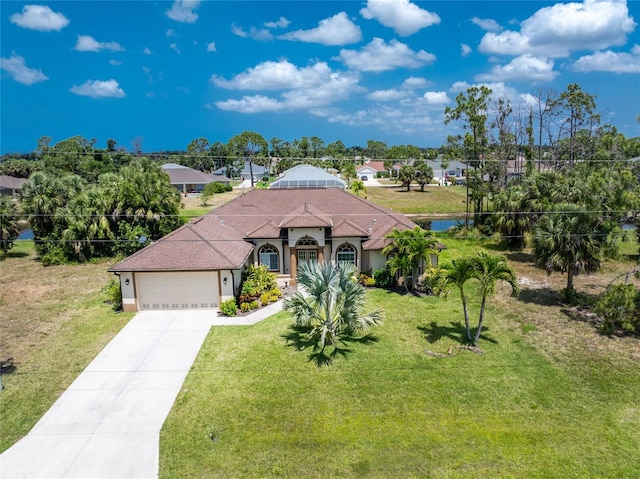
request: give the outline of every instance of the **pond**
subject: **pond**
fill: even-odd
[[[450,228],[460,225],[464,225],[464,217],[452,218],[444,218],[422,217],[412,217],[411,220],[415,223],[421,227],[426,230],[438,232],[446,231]],[[469,224],[472,225],[473,221],[469,219]]]

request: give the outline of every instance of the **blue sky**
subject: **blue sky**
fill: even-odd
[[[454,105],[456,95],[472,85],[483,84],[492,88],[495,98],[506,97],[519,109],[534,91],[551,88],[560,93],[572,82],[594,95],[604,119],[628,136],[638,136],[640,128],[635,119],[640,112],[640,2],[586,0],[582,2],[474,1],[423,2],[404,0],[332,1],[208,1],[184,0],[172,2],[150,1],[46,1],[42,3],[2,1],[0,65],[1,113],[0,152],[32,152],[41,136],[50,136],[55,142],[77,135],[96,139],[99,148],[111,137],[130,151],[133,138],[142,138],[144,151],[185,149],[192,139],[201,137],[226,143],[233,136],[247,130],[288,141],[317,135],[328,144],[341,139],[346,146],[363,145],[370,139],[394,145],[440,146],[449,134],[461,132],[458,124],[443,125],[443,108]]]

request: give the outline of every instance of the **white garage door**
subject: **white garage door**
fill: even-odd
[[[196,309],[209,309],[218,308],[219,289],[218,284],[218,272],[170,272],[136,273],[136,290],[140,310]]]

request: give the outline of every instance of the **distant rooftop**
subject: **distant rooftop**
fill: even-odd
[[[302,164],[285,171],[281,177],[270,185],[270,189],[286,189],[309,188],[334,188],[343,190],[347,187],[345,181],[335,176],[320,168]]]

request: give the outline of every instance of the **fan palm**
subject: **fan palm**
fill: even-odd
[[[357,282],[355,275],[356,271],[355,266],[348,264],[338,266],[328,262],[305,262],[300,265],[297,278],[299,283],[304,288],[304,292],[298,292],[286,299],[283,308],[295,317],[296,325],[310,328],[309,337],[319,345],[321,352],[329,345],[336,347],[341,338],[348,335],[366,333],[382,319],[382,310],[375,310],[364,314],[365,289]]]

